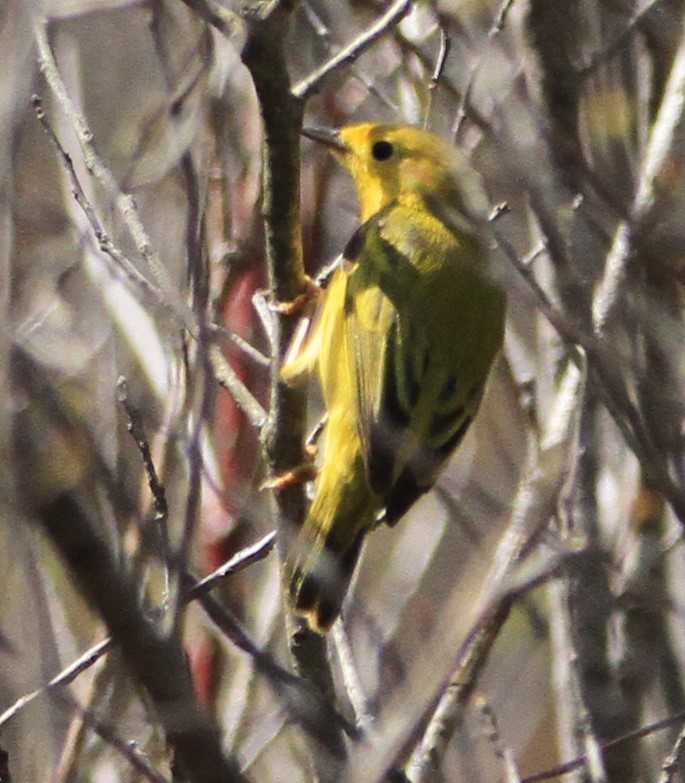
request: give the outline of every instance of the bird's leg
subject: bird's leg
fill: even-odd
[[[268,480],[262,485],[263,489],[281,490],[296,483],[309,483],[317,478],[318,471],[315,463],[315,459],[318,452],[318,441],[325,428],[327,421],[327,415],[324,415],[319,421],[305,441],[303,461],[292,469]]]
[[[276,313],[287,316],[296,315],[307,312],[311,307],[317,303],[321,292],[321,288],[317,281],[305,275],[304,291],[293,299],[289,301],[275,301],[270,290],[258,290],[253,297],[253,303],[268,334],[273,335],[273,314]]]

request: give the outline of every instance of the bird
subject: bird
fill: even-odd
[[[506,293],[493,272],[487,236],[488,203],[479,177],[462,151],[437,135],[409,125],[363,123],[342,128],[305,127],[302,134],[328,148],[352,177],[359,202],[361,220],[318,303],[305,339],[287,355],[281,370],[281,380],[292,386],[318,374],[327,416],[322,458],[312,502],[301,528],[289,536],[283,559],[291,608],[317,633],[326,634],[338,617],[367,534],[383,522],[393,527],[417,500],[433,486],[442,468],[462,441],[479,408],[488,375],[504,339]]]

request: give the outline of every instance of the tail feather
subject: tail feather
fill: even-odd
[[[306,618],[311,628],[320,633],[327,633],[339,615],[360,554],[366,530],[360,530],[345,550],[337,551],[327,543],[319,544],[310,548],[303,559],[296,562],[290,581],[290,597],[292,606],[295,613]]]
[[[324,634],[338,617],[357,562],[359,558],[365,534],[373,528],[381,503],[380,499],[368,485],[361,443],[355,419],[348,408],[331,406],[329,410],[329,418],[323,462],[317,483],[316,493],[304,523],[286,547],[285,566],[290,582],[289,590],[291,604],[295,612],[307,618],[310,627]]]

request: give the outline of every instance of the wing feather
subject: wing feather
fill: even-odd
[[[465,435],[477,411],[492,357],[478,336],[478,350],[474,354],[472,334],[463,341],[458,329],[462,319],[497,334],[499,309],[474,308],[469,286],[473,279],[458,266],[469,250],[457,245],[443,257],[431,247],[431,239],[420,224],[390,209],[368,220],[358,233],[365,241],[352,243],[357,257],[349,275],[345,301],[345,338],[349,347],[356,392],[357,418],[369,484],[386,502],[386,520],[391,523],[399,519],[418,498],[431,488],[442,466]],[[439,296],[443,298],[438,311],[454,325],[454,336],[430,312]],[[430,273],[416,267],[423,262],[436,265]],[[402,232],[395,230],[401,221]]]
[[[504,302],[496,297],[491,307],[481,305],[477,287],[491,284],[468,268],[469,248],[456,243],[445,251],[445,235],[434,240],[437,221],[427,228],[397,208],[387,208],[360,227],[346,248],[344,264],[337,270],[326,293],[323,313],[299,359],[288,367],[287,378],[305,366],[309,371],[317,361],[327,403],[352,405],[369,487],[385,501],[385,520],[392,524],[434,483],[440,469],[466,433],[478,409],[489,366],[499,345]]]

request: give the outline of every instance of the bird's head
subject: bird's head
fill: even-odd
[[[477,175],[471,170],[462,153],[444,139],[415,127],[402,125],[365,123],[343,128],[339,130],[317,127],[304,128],[303,135],[327,146],[352,175],[360,201],[362,222],[393,202],[428,198],[448,203],[478,200],[482,202],[484,198]],[[475,208],[481,210],[484,204],[480,203]]]

